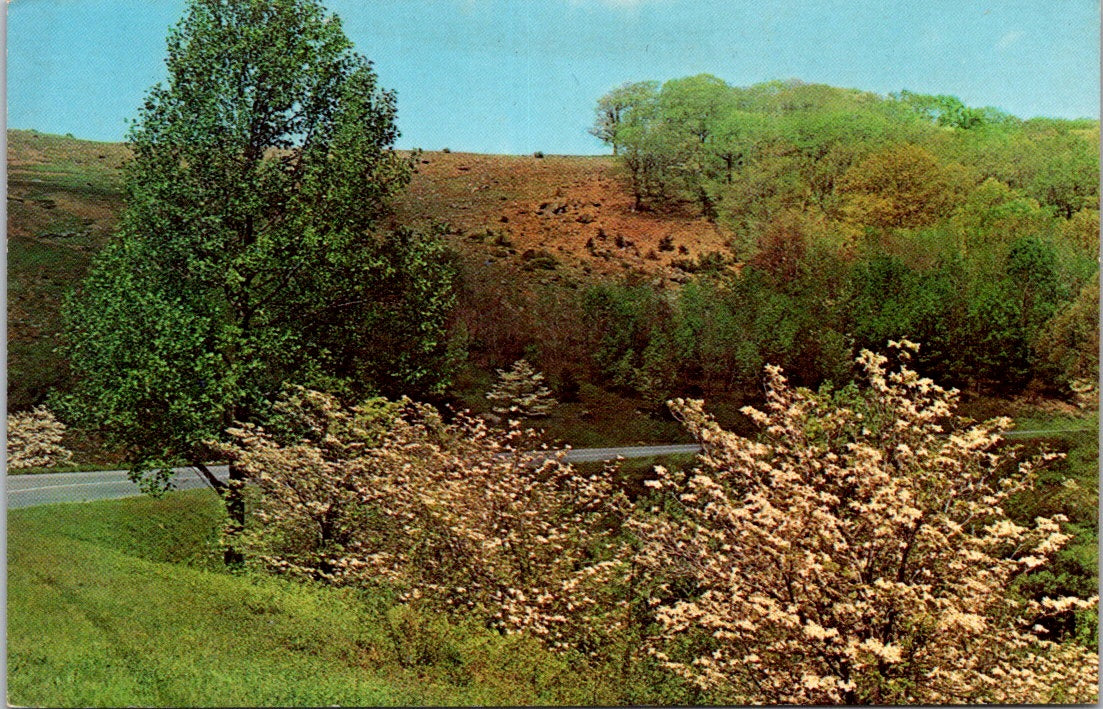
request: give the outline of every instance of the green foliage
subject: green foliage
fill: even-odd
[[[1091,125],[1061,120],[1023,121],[993,108],[970,108],[955,97],[901,92],[890,97],[793,81],[734,87],[713,76],[701,75],[667,81],[629,112],[616,131],[639,205],[672,208],[694,203],[695,210],[732,228],[734,253],[746,264],[739,275],[723,272],[721,259],[671,262],[683,270],[725,284],[708,315],[704,315],[687,287],[667,318],[628,317],[633,335],[594,352],[601,371],[620,385],[664,396],[679,390],[747,387],[765,361],[781,364],[806,384],[849,376],[848,354],[853,347],[877,348],[888,339],[912,338],[926,344],[917,364],[926,373],[952,383],[1016,391],[1040,376],[1054,382],[1056,364],[1042,362],[1043,356],[1071,363],[1086,356],[1052,355],[1042,330],[1098,270],[1098,142]],[[717,326],[717,346],[698,347],[711,338],[697,326],[705,320]],[[1089,337],[1076,336],[1078,348],[1090,348]]]
[[[1019,120],[993,107],[973,108],[967,106],[955,96],[918,94],[907,90],[903,90],[897,94],[890,95],[912,110],[919,116],[940,126],[964,129],[974,129],[984,126],[1013,124]]]
[[[628,115],[652,98],[658,86],[658,82],[646,81],[645,82],[627,83],[611,91],[599,99],[595,111],[595,121],[590,130],[591,134],[611,146],[615,156],[618,150],[618,132]]]
[[[835,180],[862,154],[891,140],[906,140],[922,132],[916,117],[875,95],[820,85],[806,85],[799,82],[774,82],[742,88],[730,86],[716,77],[704,74],[668,81],[660,87],[654,82],[639,84],[631,105],[602,127],[610,142],[615,141],[629,173],[639,206],[665,206],[681,201],[693,202],[705,217],[723,216],[721,204],[731,190],[739,190],[750,172],[769,168],[778,158],[803,186],[798,199],[813,199],[822,204],[829,202]],[[599,115],[607,115],[603,108],[621,94],[616,90],[599,101]]]
[[[338,21],[315,0],[194,0],[168,38],[168,82],[150,91],[128,138],[134,155],[127,172],[128,206],[116,238],[97,256],[91,275],[66,308],[68,349],[79,381],[64,410],[81,425],[106,431],[111,442],[126,446],[138,470],[203,455],[203,442],[217,438],[232,421],[262,418],[284,383],[330,379],[361,390],[432,392],[446,383],[444,319],[451,304],[451,268],[436,240],[403,230],[381,237],[371,231],[386,213],[386,199],[409,181],[410,161],[395,154],[395,95],[378,87],[370,62],[354,52]]]
[[[948,216],[954,209],[964,190],[964,178],[961,167],[945,167],[928,151],[918,146],[904,144],[873,154],[851,167],[841,177],[839,191],[844,201],[842,211],[850,221],[879,229],[904,228],[925,226]]]
[[[1043,328],[1036,338],[1034,346],[1044,372],[1049,381],[1065,388],[1078,381],[1097,382],[1099,377],[1099,277],[1097,273],[1094,279],[1082,288],[1075,300],[1065,305]]]
[[[919,353],[919,365],[928,368],[939,363],[952,348],[954,337],[951,328],[961,322],[960,311],[964,305],[961,301],[952,263],[927,273],[910,268],[898,257],[878,256],[858,264],[852,272],[849,312],[854,328],[856,346],[867,349],[890,340],[911,339],[923,341],[924,346]]]
[[[1016,285],[1016,306],[1021,314],[1023,327],[1027,337],[1031,339],[1042,325],[1052,317],[1062,296],[1062,287],[1057,261],[1057,254],[1052,242],[1034,237],[1023,237],[1011,244],[1007,257],[1006,268],[1007,277]]]
[[[721,221],[736,230],[736,250],[753,252],[756,239],[773,219],[788,210],[814,214],[842,244],[859,240],[865,230],[883,231],[942,225],[953,215],[965,240],[981,243],[1053,230],[1052,214],[1069,219],[1079,213],[1098,209],[1098,135],[1082,122],[1051,120],[1022,121],[993,108],[971,108],[952,96],[931,96],[905,91],[887,96],[794,81],[735,87],[707,74],[666,81],[633,85],[647,88],[605,128],[630,176],[638,208],[671,207],[690,203],[703,215]],[[611,100],[618,89],[602,99],[599,109]]]
[[[658,411],[670,397],[701,393],[722,394],[756,389],[763,364],[782,361],[805,384],[831,379],[839,382],[849,377],[850,347],[842,322],[822,294],[839,289],[827,259],[824,268],[790,285],[753,266],[744,268],[742,275],[728,274],[705,276],[689,283],[670,298],[659,297],[652,289],[638,286],[595,286],[585,293],[584,307],[588,321],[595,322],[601,335],[591,351],[595,368],[612,384],[640,395]]]
[[[1006,244],[1018,238],[1048,231],[1052,222],[1052,215],[1036,201],[997,179],[989,177],[982,183],[967,193],[959,204],[950,221],[961,233],[961,243],[970,248],[980,247],[985,248],[1000,244]]]
[[[632,389],[635,373],[639,369],[643,352],[649,344],[654,326],[669,313],[669,306],[652,288],[641,286],[603,284],[590,287],[583,296],[582,309],[597,338],[591,351],[594,364],[603,379],[617,387]]]
[[[1041,137],[1036,141],[1031,155],[1034,159],[1031,172],[1024,179],[1026,191],[1043,204],[1051,206],[1063,217],[1070,218],[1081,209],[1099,209],[1099,179],[1100,169],[1098,136],[1091,138],[1078,134],[1063,133]]]
[[[1051,235],[1029,235],[1007,240],[980,241],[963,250],[960,233],[953,225],[903,230],[855,249],[834,245],[818,224],[795,212],[784,212],[767,225],[753,258],[740,269],[705,269],[675,293],[661,294],[640,286],[602,286],[589,289],[584,298],[585,317],[601,328],[589,351],[598,376],[657,405],[672,396],[755,392],[762,365],[778,362],[802,385],[815,386],[828,380],[841,384],[851,379],[850,353],[856,348],[879,348],[887,340],[916,339],[926,343],[915,362],[923,373],[956,386],[1016,392],[1038,378],[1068,393],[1069,376],[1060,377],[1061,367],[1077,373],[1075,379],[1094,380],[1096,317],[1089,290],[1074,310],[1069,302],[1096,271],[1084,253]]]

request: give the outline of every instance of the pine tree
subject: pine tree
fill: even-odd
[[[493,405],[493,412],[509,416],[518,416],[532,418],[547,416],[556,403],[549,389],[543,385],[544,375],[536,370],[524,359],[516,361],[509,371],[498,369],[499,380],[486,396]]]

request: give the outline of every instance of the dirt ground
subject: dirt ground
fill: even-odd
[[[730,237],[722,229],[704,219],[684,215],[636,211],[627,179],[611,158],[559,156],[537,157],[434,152],[420,154],[411,187],[396,202],[397,221],[426,228],[434,222],[449,224],[453,240],[482,246],[488,258],[551,265],[540,256],[549,256],[566,271],[579,271],[597,276],[632,271],[678,281],[685,277],[671,262],[694,260],[708,251],[729,254]]]
[[[691,262],[710,251],[729,255],[730,235],[717,225],[689,214],[635,211],[627,177],[610,157],[551,156],[543,157],[427,152],[419,154],[412,182],[394,201],[396,223],[428,229],[433,223],[449,225],[448,238],[462,252],[530,271],[556,271],[555,278],[592,274],[597,277],[632,272],[680,282],[686,273],[671,264]],[[115,226],[121,206],[121,167],[129,153],[122,144],[95,143],[23,131],[10,131],[8,151],[9,183],[9,235],[49,240],[60,229],[68,246],[94,250]]]

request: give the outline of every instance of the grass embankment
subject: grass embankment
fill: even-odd
[[[274,578],[229,574],[221,569],[216,536],[220,518],[220,505],[208,491],[172,493],[161,500],[142,498],[11,511],[8,518],[8,700],[11,704],[48,706],[201,705],[602,704],[618,702],[614,684],[580,671],[522,638],[501,636],[480,628],[465,628],[391,604],[385,597],[295,584]]]

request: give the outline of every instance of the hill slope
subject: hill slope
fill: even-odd
[[[53,352],[60,327],[60,307],[64,294],[85,275],[92,254],[103,244],[114,227],[123,207],[121,166],[128,153],[122,145],[90,142],[26,131],[8,131],[8,392],[10,409],[19,410],[41,402],[49,388],[65,384],[67,374],[63,361]]]
[[[634,272],[675,279],[685,276],[671,262],[693,259],[703,253],[726,250],[728,237],[718,226],[700,218],[633,211],[631,194],[611,158],[551,156],[546,158],[442,153],[420,153],[411,186],[395,203],[394,222],[420,228],[448,224],[447,237],[458,251],[480,261],[495,263],[507,273],[519,273],[535,257],[543,257],[543,281]],[[17,411],[41,402],[51,387],[65,386],[66,368],[55,352],[63,295],[85,275],[91,257],[113,231],[123,207],[122,167],[129,153],[124,145],[92,142],[28,131],[8,131],[9,339],[9,405]]]
[[[144,498],[18,510],[8,519],[8,702],[21,706],[230,706],[607,704],[619,702],[609,682],[579,674],[566,661],[524,639],[457,625],[392,604],[386,597],[289,583],[276,578],[230,574],[219,568],[217,542],[219,502],[208,490],[172,494],[160,500]]]
[[[634,211],[632,197],[621,171],[611,158],[554,156],[544,158],[456,153],[421,153],[416,173],[409,189],[395,202],[397,222],[426,228],[434,222],[449,224],[463,249],[502,258],[515,257],[529,250],[547,250],[568,268],[594,274],[615,274],[628,270],[679,278],[671,263],[713,251],[727,251],[728,235],[715,224],[699,217]]]

